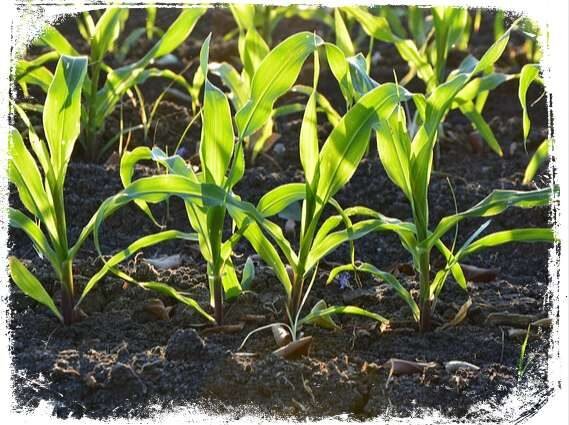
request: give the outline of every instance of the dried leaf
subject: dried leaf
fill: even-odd
[[[481,369],[477,366],[473,364],[463,361],[458,361],[454,360],[445,363],[445,368],[448,373],[453,373],[460,369],[464,369],[476,371],[480,370]]]
[[[468,314],[469,309],[472,305],[472,299],[468,297],[468,299],[460,308],[452,320],[451,320],[436,330],[443,330],[449,327],[456,326],[465,320]]]
[[[169,269],[179,267],[182,261],[182,258],[180,254],[174,254],[174,255],[158,257],[159,258],[154,258],[144,259],[147,263],[158,269]]]
[[[495,312],[489,314],[485,320],[485,324],[489,326],[511,326],[517,328],[526,328],[533,322],[537,321],[538,317],[534,315],[517,314],[505,312]]]
[[[290,333],[284,326],[278,325],[273,325],[271,328],[275,341],[278,347],[283,347],[290,343],[292,339]]]
[[[142,306],[142,310],[148,313],[157,320],[166,320],[166,321],[170,319],[170,313],[173,307],[166,307],[162,301],[158,298],[154,298],[149,300]]]
[[[389,375],[389,379],[393,376],[408,375],[416,373],[422,373],[428,368],[432,368],[437,366],[438,364],[434,362],[418,362],[403,360],[401,359],[391,358],[381,366],[384,368],[390,368]]]
[[[244,322],[240,322],[236,324],[232,324],[216,326],[209,327],[203,330],[202,333],[203,335],[223,333],[231,334],[234,333],[238,333],[244,329],[245,324]]]
[[[307,356],[309,352],[310,348],[312,344],[312,336],[306,336],[295,341],[291,342],[285,346],[273,351],[273,354],[288,360],[297,359],[303,356]]]
[[[467,281],[474,282],[489,282],[493,281],[496,277],[500,270],[499,268],[494,268],[488,269],[466,264],[461,264],[462,269],[465,277]]]

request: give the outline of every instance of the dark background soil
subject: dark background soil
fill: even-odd
[[[268,267],[256,260],[256,278],[250,291],[228,305],[227,323],[246,323],[242,331],[234,334],[208,334],[198,313],[165,297],[162,301],[173,309],[169,320],[157,320],[143,308],[155,295],[107,276],[82,305],[87,317],[71,327],[62,327],[49,312],[14,289],[9,299],[14,387],[18,410],[33,409],[42,399],[53,402],[55,415],[63,417],[151,416],[150,402],[167,409],[183,403],[199,403],[214,412],[239,412],[251,407],[265,413],[298,417],[321,417],[345,413],[361,419],[380,415],[409,416],[419,408],[433,408],[448,416],[473,418],[470,408],[482,400],[496,407],[519,385],[532,391],[537,405],[551,392],[547,382],[548,331],[542,331],[531,339],[527,350],[534,358],[526,375],[519,381],[516,370],[522,339],[508,337],[508,326],[486,325],[486,316],[495,311],[547,317],[550,306],[548,264],[549,246],[514,244],[468,258],[469,265],[499,269],[495,279],[486,283],[470,283],[466,293],[449,278],[434,317],[440,322],[449,321],[469,296],[474,301],[463,324],[423,335],[409,325],[382,332],[369,319],[337,317],[342,330],[304,329],[315,338],[310,356],[291,362],[271,354],[275,346],[270,332],[260,332],[246,344],[247,356],[236,353],[246,334],[258,326],[282,319],[284,292]],[[495,189],[527,189],[520,184],[529,155],[547,134],[547,112],[544,98],[530,109],[533,127],[527,154],[522,146],[521,111],[517,99],[517,82],[512,80],[491,93],[484,112],[506,154],[500,159],[486,147],[476,153],[469,142],[470,125],[460,114],[450,114],[440,146],[440,160],[430,188],[431,224],[454,211],[450,181],[460,210],[467,209]],[[175,242],[148,249],[122,267],[139,280],[160,280],[190,293],[204,306],[208,305],[206,269],[195,243]],[[69,168],[65,195],[71,242],[104,199],[122,189],[117,169],[112,165],[85,163],[79,151]],[[276,126],[284,152],[270,152],[247,170],[235,192],[254,203],[268,190],[286,182],[304,180],[297,155],[301,115],[279,119]],[[364,275],[361,289],[351,277],[352,288],[341,289],[336,283],[324,288],[327,272],[337,263],[347,262],[348,248],[343,246],[325,260],[307,307],[324,298],[328,304],[356,304],[401,323],[411,319],[410,311],[391,289]],[[336,197],[343,206],[365,205],[393,217],[408,219],[411,213],[403,196],[386,177],[373,146],[369,156],[363,161],[351,181]],[[222,35],[235,27],[229,12],[219,8],[208,11],[191,36],[177,51],[179,71],[198,54],[201,40],[213,30],[212,60],[236,61],[237,43],[221,41]],[[385,270],[394,270],[410,289],[419,288],[414,278],[401,272],[411,260],[393,235],[375,233],[357,242],[357,257]],[[102,251],[111,254],[144,235],[158,230],[135,206],[127,206],[106,221],[102,236]],[[151,131],[153,143],[172,150],[192,114],[190,104],[169,96],[160,106],[157,121]],[[57,293],[58,284],[49,266],[38,258],[27,238],[20,231],[10,231],[10,252],[26,262],[51,293]],[[511,210],[493,219],[488,232],[517,227],[546,226],[552,222],[548,208],[529,210]],[[387,370],[374,368],[391,358],[435,362],[439,365],[422,374],[397,377],[387,384]],[[380,82],[393,79],[392,67],[400,77],[408,70],[391,46],[375,43],[381,59],[371,74]],[[76,282],[80,288],[102,264],[89,240],[75,263]],[[172,198],[168,210],[162,205],[154,208],[157,217],[171,228],[189,230],[182,202]],[[330,40],[330,30],[320,24],[295,18],[280,24],[274,36],[276,42],[299,30],[316,30]],[[482,30],[470,42],[475,55],[491,43],[491,14],[484,17]],[[181,253],[181,266],[168,270],[155,270],[144,259]],[[342,100],[330,74],[321,76],[320,90],[342,111]],[[168,83],[154,79],[141,87],[149,106]],[[463,369],[449,374],[442,365],[449,360],[467,361],[480,367],[479,372]],[[482,219],[460,223],[459,244],[482,224]],[[239,269],[253,252],[245,241],[237,246],[235,262]],[[174,8],[158,11],[158,25],[164,29],[178,14]],[[59,24],[80,50],[81,46],[72,18]],[[507,56],[498,65],[503,72],[518,72],[522,63]],[[126,31],[141,25],[146,17],[142,11],[132,10]],[[199,126],[189,133],[183,144],[194,153],[199,139]],[[545,167],[532,186],[547,187],[551,178]],[[117,131],[118,111],[110,118],[104,138]],[[143,40],[130,54],[131,60],[147,50],[152,44]],[[533,86],[529,93],[529,104],[540,96],[541,91]],[[15,190],[11,188],[10,205],[20,207]],[[521,38],[515,34],[508,51],[514,51]],[[320,129],[323,142],[331,127],[323,124]],[[134,134],[133,144],[151,143]],[[140,167],[140,175],[155,173],[152,168]],[[310,63],[300,78],[311,78]],[[136,110],[126,118],[137,124]],[[184,77],[192,80],[192,69]],[[450,62],[460,62],[460,54]]]

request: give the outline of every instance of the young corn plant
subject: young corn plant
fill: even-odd
[[[87,59],[83,57],[73,57],[63,56],[59,59],[54,75],[48,88],[43,113],[44,132],[47,144],[38,137],[31,125],[29,127],[29,140],[35,159],[24,143],[21,134],[14,128],[10,129],[9,148],[9,179],[16,187],[23,206],[34,217],[33,219],[15,208],[9,207],[9,222],[11,227],[22,230],[30,239],[39,255],[48,260],[61,284],[61,312],[55,304],[54,300],[35,276],[15,257],[9,257],[10,274],[15,284],[27,295],[46,306],[66,325],[73,322],[75,289],[72,271],[73,260],[88,234],[88,231],[83,233],[73,246],[69,244],[67,230],[63,191],[66,173],[72,150],[80,131],[81,99],[81,92],[87,69]]]
[[[79,141],[88,159],[93,160],[100,160],[102,155],[110,149],[115,140],[101,142],[99,139],[104,128],[106,118],[112,113],[125,94],[151,77],[159,77],[168,78],[181,85],[190,92],[192,88],[183,77],[167,69],[161,69],[151,65],[158,59],[172,52],[188,37],[199,19],[205,12],[206,8],[189,8],[184,10],[155,44],[142,58],[128,65],[113,69],[105,63],[105,59],[110,52],[124,52],[125,46],[116,46],[123,25],[128,17],[128,9],[113,7],[105,10],[95,25],[90,14],[86,13],[80,21],[81,32],[89,44],[89,71],[83,83],[84,111],[81,115],[81,132]],[[45,65],[49,61],[57,60],[60,55],[79,56],[75,49],[56,28],[49,26],[40,37],[40,42],[54,50],[45,53],[31,61],[20,61],[16,68],[16,80],[26,91],[29,84],[37,85],[45,91],[54,77]]]
[[[413,136],[409,132],[404,111],[400,108],[387,118],[381,118],[376,128],[377,147],[382,164],[393,183],[402,190],[411,206],[413,223],[401,223],[391,228],[379,229],[394,231],[399,237],[404,248],[410,252],[419,281],[419,295],[416,301],[405,287],[393,275],[380,270],[370,264],[350,264],[336,268],[330,273],[329,282],[342,271],[354,270],[370,273],[390,284],[409,306],[422,331],[430,331],[432,311],[450,273],[462,288],[466,290],[466,281],[459,262],[471,254],[510,242],[554,242],[554,234],[551,228],[526,228],[501,231],[480,237],[490,222],[484,224],[468,238],[461,248],[455,251],[454,243],[450,249],[442,242],[442,238],[463,220],[468,218],[496,216],[511,206],[529,208],[550,204],[552,197],[552,189],[526,191],[496,190],[469,210],[444,217],[432,231],[430,226],[428,193],[437,134],[441,121],[461,91],[479,73],[493,64],[501,55],[505,45],[503,40],[494,44],[479,61],[472,58],[465,60],[457,72],[452,74],[447,82],[437,87],[428,98],[418,95],[413,96],[422,123]],[[431,252],[434,247],[446,258],[446,266],[431,279]],[[356,213],[383,222],[387,220],[379,213],[363,209]],[[337,223],[342,218],[336,216]]]
[[[271,232],[282,234],[277,226],[269,222],[251,205],[242,201],[232,193],[232,188],[241,179],[245,167],[243,146],[246,139],[257,131],[270,117],[276,100],[289,91],[296,80],[305,61],[322,43],[321,38],[309,33],[299,33],[290,37],[266,56],[252,79],[250,97],[232,118],[227,96],[208,80],[209,37],[204,43],[200,55],[200,71],[204,78],[204,98],[201,112],[202,122],[202,136],[200,146],[201,171],[197,173],[178,155],[168,157],[158,149],[138,148],[126,154],[121,162],[121,177],[126,189],[104,202],[95,221],[95,245],[101,253],[98,239],[99,229],[105,217],[132,200],[152,218],[148,204],[164,201],[173,195],[184,199],[190,224],[197,234],[201,252],[208,265],[208,278],[210,286],[211,303],[214,309],[214,316],[211,320],[221,325],[223,321],[223,292],[228,299],[236,296],[242,291],[231,258],[233,246],[241,236],[241,229],[225,241],[222,240],[223,224],[228,211],[235,222],[242,223],[245,216],[251,216],[257,225],[268,226]],[[134,167],[138,161],[153,159],[165,167],[169,174],[138,179],[132,182]],[[112,263],[107,267],[117,271]],[[233,120],[238,131],[234,134]],[[261,232],[257,237],[265,239]],[[126,252],[117,254],[122,258]]]
[[[339,246],[373,230],[377,227],[377,222],[363,221],[352,225],[349,217],[350,211],[343,211],[333,197],[350,179],[367,149],[372,127],[380,118],[390,116],[401,100],[406,98],[406,92],[390,83],[379,86],[360,98],[339,122],[320,149],[317,134],[317,86],[319,70],[319,60],[316,52],[314,84],[304,113],[299,142],[301,162],[305,175],[306,183],[290,183],[275,188],[262,197],[255,209],[265,218],[276,215],[295,202],[302,201],[301,220],[297,252],[293,251],[291,242],[286,239],[281,232],[273,230],[274,224],[263,223],[259,228],[252,221],[254,217],[241,212],[231,205],[227,207],[237,223],[238,227],[264,261],[272,267],[287,295],[286,309],[288,321],[287,327],[293,340],[297,339],[301,327],[305,324],[330,326],[331,315],[340,313],[360,315],[384,322],[386,318],[356,306],[327,306],[323,300],[317,303],[307,316],[301,317],[302,312],[315,281],[319,261]],[[341,221],[326,221],[322,224],[320,219],[327,205],[340,212]],[[266,232],[270,238],[260,238],[260,230]],[[280,250],[287,263],[282,262],[281,256],[275,254]],[[342,222],[346,229],[336,230]]]
[[[124,155],[121,164],[121,178],[125,188],[131,183],[135,165],[142,160],[154,160],[164,167],[168,174],[186,177],[197,183],[205,183],[224,187],[230,191],[243,175],[244,167],[243,150],[235,151],[234,133],[229,103],[225,94],[208,80],[208,61],[210,37],[208,37],[202,46],[200,57],[200,68],[205,80],[203,100],[203,107],[201,111],[202,129],[199,152],[201,167],[201,171],[197,173],[178,155],[168,156],[158,148],[140,147]],[[221,240],[226,213],[226,209],[222,206],[211,207],[197,206],[190,200],[186,200],[185,205],[190,225],[197,233],[201,253],[207,264],[207,270],[211,300],[215,321],[219,325],[223,324],[223,296],[230,300],[240,294],[241,289],[231,257],[233,251],[232,247],[238,238],[231,237],[225,241]],[[233,177],[229,181],[228,174],[234,155],[236,155]],[[138,205],[148,212],[147,202],[139,201]]]
[[[10,274],[15,284],[28,296],[49,308],[59,320],[68,325],[78,319],[78,307],[95,284],[103,278],[108,272],[112,272],[128,280],[128,276],[123,276],[116,266],[139,250],[170,239],[198,240],[197,235],[171,230],[143,237],[112,257],[90,280],[77,301],[73,273],[73,263],[82,246],[93,230],[97,212],[82,230],[75,243],[71,246],[68,239],[66,214],[63,194],[67,167],[80,130],[81,92],[87,71],[87,58],[62,55],[57,64],[54,76],[48,88],[43,113],[43,129],[47,143],[40,139],[25,112],[19,105],[13,103],[15,110],[27,126],[29,143],[34,155],[29,151],[20,134],[15,128],[10,128],[8,173],[10,182],[16,187],[21,203],[34,219],[14,208],[9,208],[9,223],[11,227],[22,230],[30,239],[38,254],[49,262],[61,285],[61,310],[39,280],[15,257],[9,257]],[[171,296],[188,305],[195,306],[195,301],[167,286],[156,282],[140,283],[143,288],[159,291]]]
[[[518,92],[518,96],[522,110],[522,119],[524,143],[524,147],[526,147],[527,141],[531,128],[531,124],[527,102],[527,92],[531,84],[535,82],[543,86],[543,82],[539,74],[539,66],[536,64],[528,64],[521,68]],[[551,147],[551,140],[545,139],[539,146],[530,159],[524,173],[523,183],[528,184],[532,181],[541,166],[549,158]]]
[[[468,10],[464,8],[440,7],[432,7],[432,29],[421,24],[423,13],[420,9],[409,9],[409,28],[413,38],[402,38],[392,31],[388,20],[382,16],[375,16],[360,7],[342,7],[341,11],[358,21],[366,33],[371,37],[394,45],[403,59],[407,61],[411,71],[401,82],[403,86],[416,75],[425,83],[425,96],[431,95],[437,87],[446,82],[461,69],[454,70],[447,74],[447,60],[450,50],[457,45],[465,46],[468,42],[471,24]],[[502,157],[503,152],[491,128],[482,116],[482,112],[490,92],[503,83],[519,76],[514,74],[502,74],[494,71],[494,62],[485,69],[480,69],[480,75],[470,81],[455,98],[450,110],[457,109],[467,118],[492,150]],[[517,23],[515,23],[496,40],[495,44],[508,44],[510,33]],[[419,39],[423,44],[418,44]]]

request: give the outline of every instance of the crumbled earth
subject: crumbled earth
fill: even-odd
[[[328,304],[354,304],[392,319],[393,327],[383,328],[364,318],[336,317],[337,330],[308,327],[303,331],[314,338],[309,355],[298,360],[285,360],[271,353],[276,347],[270,330],[255,334],[238,350],[246,335],[257,327],[283,319],[284,292],[269,268],[255,257],[256,275],[250,291],[227,303],[226,323],[244,325],[234,333],[213,333],[198,313],[168,298],[140,289],[110,276],[96,286],[81,306],[86,318],[65,328],[46,310],[13,288],[9,300],[15,405],[21,410],[34,409],[43,399],[52,402],[54,415],[62,417],[150,417],[158,410],[195,402],[214,412],[236,414],[252,407],[262,413],[303,419],[345,414],[361,419],[384,415],[407,417],[422,409],[434,409],[448,416],[475,420],[478,414],[470,409],[481,401],[498,408],[506,396],[521,388],[534,394],[534,405],[526,406],[529,412],[551,393],[547,383],[548,328],[532,333],[526,352],[533,358],[524,376],[518,376],[518,362],[527,322],[550,316],[551,298],[548,270],[549,246],[540,244],[500,247],[468,258],[468,264],[493,271],[487,282],[470,282],[466,292],[449,278],[436,307],[434,320],[438,326],[432,333],[418,333],[408,307],[391,288],[367,276],[346,276],[347,286],[324,285],[330,268],[348,261],[348,247],[342,247],[324,260],[307,308],[324,298]],[[459,210],[467,209],[495,189],[526,189],[520,184],[528,157],[521,142],[521,111],[517,102],[517,83],[513,80],[491,93],[484,112],[506,154],[501,159],[484,145],[475,149],[469,140],[470,124],[458,114],[449,115],[440,144],[440,154],[430,187],[431,223],[452,212]],[[205,307],[208,303],[206,267],[194,242],[170,242],[144,251],[120,267],[137,279],[163,281],[189,294]],[[69,167],[65,195],[71,241],[75,240],[102,201],[122,188],[115,164],[84,163],[80,151]],[[277,120],[280,148],[265,155],[248,168],[235,192],[254,203],[268,190],[286,182],[304,180],[297,153],[300,116]],[[343,206],[364,205],[396,218],[405,219],[412,215],[403,195],[391,183],[382,168],[372,143],[369,156],[363,161],[349,184],[336,197]],[[373,234],[356,243],[356,258],[393,272],[413,293],[419,290],[407,254],[392,234]],[[137,134],[129,145],[155,144],[171,152],[192,115],[191,105],[169,96],[161,105],[147,141]],[[108,255],[158,228],[130,204],[105,221],[101,235],[101,249]],[[22,259],[56,298],[58,285],[48,265],[39,258],[22,232],[10,230],[10,253]],[[547,226],[552,220],[548,208],[529,210],[512,209],[492,220],[487,232],[517,227]],[[195,33],[179,50],[183,66],[197,54],[200,40],[213,28],[234,28],[226,10],[214,9],[199,23]],[[402,76],[407,68],[391,47],[378,43],[374,47],[382,56],[372,75],[380,81],[393,79],[392,67]],[[73,265],[79,290],[102,264],[90,239]],[[158,221],[173,229],[189,230],[182,202],[172,198],[169,204],[152,207]],[[527,148],[530,154],[546,134],[547,115],[543,98],[529,111],[534,125]],[[385,362],[392,358],[434,363],[421,373],[390,377]],[[214,60],[230,60],[238,54],[235,42],[214,41],[211,51]],[[277,28],[277,40],[298,29],[328,31],[313,23],[294,19],[293,24]],[[321,88],[339,110],[343,108],[331,75],[321,77]],[[178,266],[163,270],[151,265],[147,260],[169,255],[180,255]],[[457,246],[466,240],[485,220],[472,220],[460,224]],[[254,253],[244,240],[237,245],[235,260],[240,274],[246,259]],[[158,80],[141,87],[146,98],[155,99],[168,83]],[[199,124],[182,142],[192,155],[197,150]],[[469,299],[472,303],[464,320],[456,326],[445,326]],[[475,55],[492,41],[482,31],[472,41]],[[448,372],[444,363],[455,360],[471,363],[480,369],[461,368]],[[498,64],[504,72],[518,72],[521,63],[506,58]],[[158,12],[158,24],[166,27],[176,15],[173,9]],[[532,185],[542,187],[550,183],[551,175],[544,169]],[[121,117],[117,111],[109,121],[106,136],[116,130]],[[136,122],[137,111],[125,105],[124,118]],[[145,17],[139,11],[127,25],[135,28]],[[164,307],[159,315],[149,308],[159,297]],[[140,176],[157,172],[148,164],[136,170]],[[330,125],[322,124],[319,130],[322,142],[330,131]],[[132,58],[149,48],[142,42],[131,53]],[[10,204],[20,207],[14,188],[10,188]],[[529,93],[530,104],[541,95],[534,87]],[[68,35],[74,32],[69,20],[61,24]],[[313,73],[307,65],[306,79]],[[482,24],[492,25],[487,16]]]

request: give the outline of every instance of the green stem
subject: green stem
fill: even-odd
[[[61,275],[62,283],[62,310],[63,320],[65,325],[69,325],[73,323],[74,319],[74,286],[72,266],[72,261],[64,261],[62,268],[62,277]]]
[[[419,298],[420,310],[420,319],[419,326],[421,331],[424,332],[429,331],[431,327],[430,282],[430,258],[429,251],[421,254],[419,261],[420,287],[420,294]]]
[[[213,278],[213,288],[214,310],[214,317],[217,325],[222,325],[223,323],[224,310],[223,305],[223,289],[222,282],[220,274],[216,272]]]
[[[296,274],[292,280],[292,288],[291,297],[289,301],[289,307],[288,305],[290,315],[293,321],[297,315],[300,305],[302,298],[303,289],[304,283],[304,279],[300,275]]]

